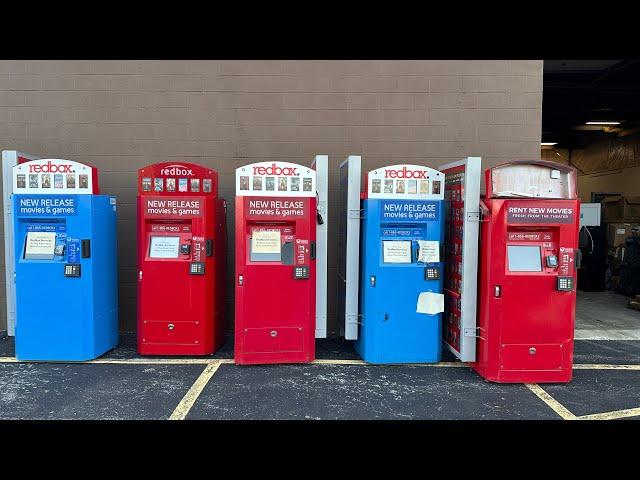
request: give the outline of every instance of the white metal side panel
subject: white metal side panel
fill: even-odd
[[[15,151],[2,151],[3,204],[4,220],[5,269],[6,306],[7,316],[7,332],[9,336],[15,336],[16,309],[15,300],[15,282],[14,278],[15,266],[14,243],[13,206],[12,202],[13,186],[13,167],[18,164],[18,156],[30,160],[36,160],[40,157]]]
[[[316,224],[316,278],[317,282],[316,293],[316,338],[326,338],[327,334],[327,266],[328,244],[328,155],[316,155],[312,167],[316,172],[317,210],[322,223]]]
[[[445,242],[446,247],[445,260],[445,294],[446,298],[443,331],[443,339],[450,350],[462,361],[471,362],[476,360],[477,312],[477,296],[478,242],[480,215],[481,157],[468,157],[463,160],[440,166],[440,170],[445,174],[445,199],[446,211]]]
[[[340,203],[338,247],[338,319],[344,319],[344,326],[341,332],[346,340],[356,340],[358,336],[359,308],[358,301],[359,292],[360,240],[361,204],[360,200],[361,184],[361,156],[350,156],[340,164]]]

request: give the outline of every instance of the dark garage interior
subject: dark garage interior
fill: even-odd
[[[582,204],[584,225],[580,231],[581,267],[578,271],[578,288],[576,326],[576,339],[591,340],[640,340],[640,304],[636,296],[640,293],[640,164],[640,59],[623,60],[562,60],[544,61],[542,128],[542,158],[571,165],[578,170],[578,191]]]

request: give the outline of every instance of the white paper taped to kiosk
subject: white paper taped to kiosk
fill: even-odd
[[[257,230],[252,233],[252,242],[251,249],[253,253],[276,254],[281,254],[281,236],[279,230],[262,230],[264,231]]]
[[[33,232],[29,231],[27,235],[24,258],[27,259],[45,259],[50,260],[54,258],[54,253],[56,236],[56,232]]]
[[[419,247],[419,251],[418,262],[427,263],[436,263],[440,262],[440,252],[439,241],[432,241],[418,240]]]
[[[150,258],[178,258],[179,254],[179,247],[180,237],[174,236],[151,236],[149,255]]]
[[[383,263],[411,263],[411,241],[383,241]]]
[[[418,297],[416,312],[431,315],[435,315],[444,311],[444,295],[442,294],[431,292],[421,292]]]

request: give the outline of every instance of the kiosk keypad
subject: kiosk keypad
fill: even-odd
[[[189,273],[192,275],[204,275],[205,271],[205,266],[204,262],[193,262],[190,264],[190,268]]]
[[[440,276],[439,268],[434,268],[428,267],[426,268],[425,269],[425,280],[437,280],[441,277]]]
[[[307,266],[295,266],[293,272],[294,270],[294,279],[308,279],[309,277],[309,267]]]
[[[560,291],[573,291],[573,286],[574,288],[573,281],[573,277],[557,277],[557,290]]]
[[[80,277],[80,269],[81,265],[79,264],[65,264],[64,272],[64,276],[67,277]]]

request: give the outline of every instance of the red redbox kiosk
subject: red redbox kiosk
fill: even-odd
[[[316,276],[316,173],[312,168],[285,162],[260,162],[236,169],[236,241],[235,314],[235,362],[239,364],[292,363],[311,362],[315,358]]]
[[[486,170],[486,197],[484,201],[481,237],[479,306],[476,361],[470,364],[479,374],[488,380],[498,382],[524,382],[528,383],[567,382],[571,381],[576,297],[575,287],[576,277],[575,258],[578,242],[579,202],[576,191],[576,170],[570,167],[546,161],[515,161]]]
[[[166,162],[147,166],[138,171],[138,213],[137,231],[138,239],[138,352],[143,355],[205,355],[213,353],[224,341],[224,322],[226,255],[226,205],[224,200],[217,198],[218,184],[218,172],[195,164]]]

